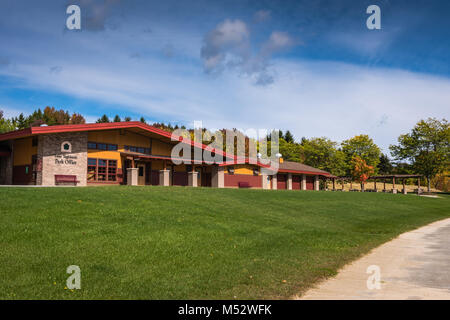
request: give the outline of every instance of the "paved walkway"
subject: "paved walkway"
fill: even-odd
[[[325,281],[307,292],[300,299],[344,299],[441,299],[450,300],[450,219],[445,219],[401,235],[397,238],[373,250],[367,255],[343,268],[336,277]],[[379,266],[380,288],[368,289],[367,279],[372,276],[369,286],[375,284],[373,280],[374,271],[367,273],[368,266]]]

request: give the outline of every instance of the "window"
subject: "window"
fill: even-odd
[[[108,144],[107,148],[108,148],[109,151],[116,151],[118,150],[118,146],[113,144]]]
[[[125,151],[128,151],[138,153],[147,154],[151,154],[151,149],[149,148],[141,147],[131,146],[125,145],[124,147]]]
[[[102,159],[88,158],[88,175],[87,180],[93,182],[117,181],[117,160],[110,160]]]
[[[229,174],[234,174],[234,167],[231,166],[227,168]]]
[[[259,170],[260,169],[256,168],[254,169],[253,170],[253,175],[258,176],[259,174]]]
[[[36,136],[35,135],[32,139],[32,147],[34,147],[38,145],[38,137]]]
[[[106,150],[111,151],[117,151],[118,149],[118,145],[116,144],[111,144],[92,142],[88,142],[88,149]]]
[[[144,175],[144,166],[139,166],[138,170],[140,171],[138,171],[139,177],[143,177]]]

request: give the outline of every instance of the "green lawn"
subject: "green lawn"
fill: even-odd
[[[169,187],[121,187],[56,188],[0,188],[0,299],[224,299],[286,298],[303,291],[322,278],[334,275],[339,267],[403,232],[450,216],[450,197],[437,199],[403,195],[359,193],[221,189]],[[64,290],[68,275],[65,268],[70,265],[80,265],[82,276],[82,290]]]

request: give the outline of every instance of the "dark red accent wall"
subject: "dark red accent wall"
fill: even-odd
[[[32,181],[32,165],[30,164],[28,165],[14,166],[13,169],[13,184],[18,185],[26,185],[31,183]],[[28,173],[26,173],[26,167],[28,167]]]
[[[201,186],[204,187],[211,187],[211,173],[208,173],[202,172],[201,177]]]
[[[151,173],[151,185],[159,185],[159,178],[160,174],[158,170],[152,170]]]
[[[261,176],[248,175],[240,174],[235,174],[231,175],[225,172],[224,177],[224,183],[225,187],[239,187],[239,182],[245,182],[249,183],[250,187],[257,188],[262,188],[262,180]]]
[[[306,190],[314,190],[314,176],[306,176]]]
[[[285,174],[277,174],[277,189],[287,189],[287,175]]]
[[[172,185],[177,186],[187,186],[188,184],[188,173],[186,172],[172,172],[173,176]]]
[[[295,190],[300,190],[301,188],[301,176],[299,175],[292,175],[292,189]]]

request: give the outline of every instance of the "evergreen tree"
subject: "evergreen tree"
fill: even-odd
[[[284,136],[284,140],[288,143],[293,143],[294,141],[294,137],[290,131],[288,130],[287,130]]]
[[[110,122],[109,118],[105,113],[103,116],[96,121],[96,123],[108,123]]]
[[[116,115],[114,118],[113,122],[121,122],[121,117],[120,119],[119,115]]]
[[[389,174],[393,172],[393,166],[390,160],[387,155],[383,154],[380,155],[378,166],[378,172],[383,175]]]

